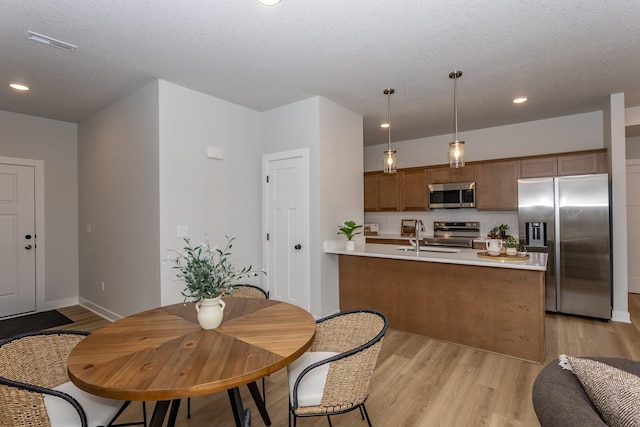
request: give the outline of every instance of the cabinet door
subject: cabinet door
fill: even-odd
[[[474,182],[476,178],[476,165],[468,165],[461,168],[449,168],[451,171],[451,182]]]
[[[476,206],[478,210],[517,210],[517,182],[519,175],[519,161],[507,161],[505,162],[498,162],[484,163],[477,165],[476,196]]]
[[[436,167],[434,168],[429,168],[428,175],[428,183],[431,184],[447,183],[451,182],[451,167]]]
[[[363,184],[364,188],[364,211],[379,211],[379,196],[378,173],[364,173],[364,180]]]
[[[400,173],[386,174],[382,173],[378,175],[379,195],[379,210],[384,211],[393,211],[400,210]]]
[[[558,156],[558,176],[586,174],[593,174],[598,173],[598,153],[589,153],[591,154],[586,154],[566,156]]]
[[[401,172],[402,180],[402,189],[401,193],[402,201],[402,210],[419,211],[423,211],[428,209],[428,203],[427,196],[428,192],[427,183],[427,168],[423,169],[403,171]]]
[[[527,159],[520,161],[520,177],[523,178],[550,177],[556,176],[558,172],[558,161],[557,157],[547,157],[543,158]]]

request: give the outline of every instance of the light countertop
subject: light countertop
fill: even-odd
[[[413,248],[406,250],[406,246],[366,243],[358,240],[355,251],[346,251],[344,240],[324,242],[324,252],[331,254],[359,256],[418,261],[493,267],[516,269],[545,271],[546,269],[548,255],[544,253],[528,253],[530,259],[522,260],[505,260],[482,258],[478,256],[479,250],[467,248],[456,248],[426,247],[417,254]],[[439,252],[442,250],[450,250],[456,252]]]

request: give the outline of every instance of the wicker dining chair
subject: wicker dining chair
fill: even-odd
[[[339,313],[317,320],[316,336],[309,351],[305,353],[288,367],[288,373],[290,400],[289,427],[292,415],[296,427],[297,417],[326,416],[331,427],[331,416],[347,412],[359,408],[363,419],[372,427],[365,405],[370,389],[370,383],[377,359],[388,324],[386,317],[383,313],[373,310],[353,310]]]
[[[144,421],[136,423],[113,424],[130,402],[107,399],[92,395],[79,389],[69,381],[67,370],[67,358],[72,349],[90,333],[80,331],[55,330],[22,334],[0,341],[0,427],[34,426],[51,427],[93,426],[104,425],[109,426],[146,424],[146,411],[143,405]]]
[[[254,298],[269,299],[269,291],[255,285],[247,284],[235,284],[233,292],[230,296],[234,298]]]

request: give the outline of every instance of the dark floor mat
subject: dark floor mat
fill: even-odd
[[[15,335],[47,329],[71,323],[74,322],[56,310],[49,310],[51,311],[42,312],[13,318],[0,321],[0,339],[8,338]]]

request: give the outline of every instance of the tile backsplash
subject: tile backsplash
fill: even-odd
[[[494,226],[506,223],[509,227],[506,234],[518,236],[518,215],[517,211],[478,211],[475,209],[448,209],[446,210],[436,210],[425,212],[365,212],[364,217],[364,223],[377,223],[379,226],[379,234],[383,234],[400,235],[401,220],[406,219],[421,219],[425,226],[425,231],[424,236],[433,236],[433,221],[479,221],[481,225],[481,235],[486,236]]]

